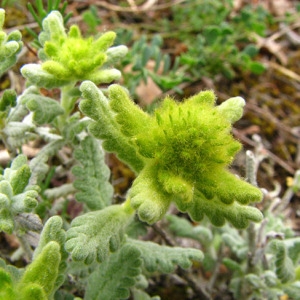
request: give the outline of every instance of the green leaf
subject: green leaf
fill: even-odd
[[[148,224],[152,224],[156,222],[162,218],[167,211],[169,207],[171,201],[170,197],[170,193],[165,192],[157,183],[155,179],[156,174],[156,170],[150,166],[146,166],[135,180],[129,192],[129,195],[131,206],[138,211],[138,215],[141,221],[147,222]]]
[[[74,219],[71,224],[71,228],[67,232],[67,242],[64,244],[67,251],[71,252],[72,258],[76,261],[83,261],[87,264],[90,264],[96,260],[100,262],[104,261],[108,256],[110,251],[113,252],[119,248],[124,237],[124,233],[127,225],[131,220],[133,211],[127,211],[124,205],[112,205],[101,210],[87,213]]]
[[[237,272],[242,275],[243,274],[243,270],[241,264],[229,258],[224,258],[222,261],[225,266],[232,271]]]
[[[244,238],[239,232],[237,229],[227,226],[226,225],[225,230],[225,231],[222,235],[222,239],[227,247],[229,247],[236,257],[241,260],[245,260],[247,258],[249,249],[248,250],[249,246],[248,244]]]
[[[69,80],[60,79],[53,75],[43,70],[41,66],[40,65],[32,64],[25,64],[20,70],[23,76],[32,84],[37,86],[38,87],[43,87],[49,89],[57,88],[69,84]]]
[[[54,292],[55,284],[58,274],[59,265],[61,260],[60,250],[60,246],[56,241],[51,241],[46,245],[32,263],[26,268],[25,272],[20,281],[18,285],[19,286],[18,290],[21,295],[24,294],[30,293],[30,286],[34,285],[35,294],[36,293],[40,294],[40,288],[44,294],[49,296]],[[37,299],[48,299],[43,297]],[[24,299],[29,299],[28,297]]]
[[[33,185],[41,183],[41,182],[45,177],[48,171],[49,167],[47,163],[48,158],[47,156],[40,153],[36,156],[36,157],[31,160],[29,164],[31,171],[30,184]]]
[[[28,185],[31,174],[31,171],[28,165],[23,165],[17,170],[16,171],[11,179],[11,187],[12,185],[14,195],[22,193],[26,187]]]
[[[1,17],[0,24],[0,77],[17,62],[17,54],[21,51],[23,44],[21,40],[21,36],[22,37],[20,32],[16,30],[12,32],[7,35],[3,30],[3,26],[5,18],[5,13],[4,9],[1,8],[0,13],[1,14],[0,19]]]
[[[8,89],[4,91],[2,96],[0,99],[0,111],[4,111],[11,107],[13,107],[17,104],[16,103],[17,96],[15,91],[10,89]]]
[[[31,111],[33,111],[33,121],[38,125],[48,124],[52,122],[57,116],[63,114],[64,110],[58,102],[48,97],[43,96],[39,94],[38,95],[38,91],[35,87],[31,87],[26,93],[26,94],[22,96],[22,104],[26,104],[27,108]]]
[[[0,299],[11,300],[17,299],[16,298],[15,292],[13,286],[13,282],[10,274],[4,270],[5,269],[0,268]]]
[[[109,259],[101,263],[95,272],[94,271],[88,279],[87,289],[85,295],[85,299],[94,300],[101,300],[103,299],[108,300],[127,299],[130,294],[129,288],[135,285],[136,278],[141,272],[141,268],[142,261],[140,257],[141,253],[137,248],[130,244],[125,243],[118,251],[110,255]]]
[[[113,188],[109,181],[110,175],[110,171],[105,162],[105,154],[100,144],[95,138],[88,136],[81,143],[81,148],[77,148],[75,151],[74,156],[81,166],[76,166],[71,169],[76,178],[73,184],[79,191],[75,196],[78,201],[86,204],[90,210],[98,210],[110,205],[113,194]]]
[[[256,222],[260,222],[263,218],[262,214],[257,208],[240,204],[236,202],[229,204],[224,203],[216,196],[211,199],[205,198],[199,191],[195,190],[195,197],[193,202],[189,205],[187,209],[178,205],[178,209],[184,212],[188,212],[191,217],[194,221],[201,221],[206,214],[213,225],[218,226],[223,226],[226,220],[230,222],[234,227],[242,229],[247,227],[250,221]]]
[[[288,295],[290,299],[296,300],[300,300],[300,281],[299,281],[292,283],[287,286],[283,287],[284,292]]]
[[[149,272],[153,272],[158,271],[164,273],[172,273],[177,265],[185,269],[189,268],[192,264],[192,261],[201,261],[204,257],[202,252],[199,250],[188,248],[162,246],[152,242],[147,241],[143,241],[128,239],[128,243],[134,246],[140,250],[144,268]]]
[[[216,26],[207,26],[204,30],[203,34],[207,44],[209,45],[213,45],[217,40],[219,36],[220,37],[222,33],[220,28]]]
[[[78,142],[83,138],[79,136],[86,130],[86,129],[90,123],[90,120],[86,118],[81,118],[79,112],[76,112],[66,120],[66,123],[63,129],[62,134],[65,140],[70,143],[74,144],[78,144]]]
[[[59,198],[62,197],[66,197],[71,194],[73,194],[77,191],[76,190],[72,183],[62,184],[61,186],[54,188],[46,189],[44,192],[45,196],[50,200],[54,200]]]
[[[15,267],[16,266],[11,265],[7,265],[4,260],[0,258],[0,269],[1,269],[8,273],[11,278],[13,283],[15,283],[19,281],[24,271],[24,269]]]
[[[35,128],[33,127],[35,126],[20,122],[16,122],[10,121],[6,126],[3,131],[6,135],[7,136],[13,139],[25,140],[26,136],[30,134],[30,130],[31,131]],[[23,144],[21,143],[17,143],[21,145]]]
[[[60,274],[64,274],[64,271],[66,267],[66,261],[68,257],[68,254],[64,248],[64,244],[66,239],[66,234],[62,227],[63,226],[63,222],[60,216],[52,216],[47,220],[41,233],[40,240],[38,245],[34,252],[33,257],[33,259],[36,259],[48,244],[53,241],[57,243],[60,247],[60,258],[59,271],[58,275]]]
[[[27,158],[21,154],[14,159],[12,163],[10,168],[6,168],[3,173],[0,177],[0,217],[0,226],[1,230],[11,233],[14,228],[14,217],[19,214],[26,212],[31,212],[37,205],[38,187],[29,184],[31,175],[31,171],[29,166],[27,164]]]
[[[206,245],[210,243],[212,241],[213,237],[212,233],[210,229],[206,227],[198,225],[199,226],[193,226],[187,219],[173,215],[167,215],[166,218],[169,222],[170,223],[169,227],[171,231],[175,233],[176,236],[190,238],[200,242]]]
[[[223,115],[227,117],[228,120],[232,123],[236,122],[237,121],[242,117],[243,113],[243,109],[245,105],[246,104],[244,99],[241,97],[234,97],[227,100],[217,107],[218,111],[220,111]]]
[[[245,53],[251,57],[252,59],[255,55],[259,54],[257,53],[259,52],[257,47],[255,46],[257,45],[251,44],[247,45],[243,50],[243,53]]]
[[[126,90],[118,85],[111,85],[109,88],[109,97],[110,101],[109,104],[113,111],[117,113],[116,120],[121,127],[122,133],[127,136],[131,137],[131,136],[139,134],[143,134],[148,131],[152,122],[149,116],[131,100]]]
[[[159,300],[162,299],[158,296],[154,296],[154,297],[149,296],[146,292],[138,289],[133,289],[132,292],[134,300]]]
[[[107,59],[104,65],[102,66],[106,67],[105,66],[114,64],[120,60],[127,54],[128,50],[128,48],[127,47],[123,45],[118,45],[120,46],[112,47],[111,47],[106,51]]]
[[[250,62],[248,66],[249,70],[253,73],[259,75],[266,71],[266,68],[262,63],[258,62],[253,61],[255,62]]]
[[[271,250],[274,254],[276,273],[277,277],[281,280],[282,283],[286,283],[292,281],[295,277],[295,270],[294,265],[292,261],[288,255],[288,251],[283,241],[277,240],[272,240],[269,246]]]
[[[300,237],[296,237],[294,238],[286,238],[284,241],[285,246],[287,247],[289,256],[292,260],[294,264],[297,264],[300,258]]]
[[[80,89],[85,100],[81,101],[79,106],[82,112],[94,120],[89,127],[90,132],[96,137],[103,140],[103,148],[110,152],[115,152],[119,158],[129,164],[133,170],[137,172],[141,170],[144,164],[143,159],[137,154],[135,148],[130,141],[120,130],[120,126],[115,119],[115,115],[109,106],[108,100],[96,86],[92,82],[86,81],[81,84]]]

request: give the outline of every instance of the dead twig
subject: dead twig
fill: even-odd
[[[288,172],[291,174],[293,174],[295,173],[295,169],[288,164],[280,158],[273,153],[266,149],[265,148],[266,155]],[[235,136],[240,140],[245,143],[253,147],[255,147],[256,143],[252,140],[239,132],[237,129],[233,128],[232,131]]]

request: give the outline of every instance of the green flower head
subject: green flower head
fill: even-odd
[[[74,82],[86,80],[90,80],[97,84],[100,83],[107,83],[120,78],[121,74],[119,70],[110,68],[110,63],[114,60],[123,56],[128,52],[126,46],[111,47],[117,35],[111,31],[104,33],[96,39],[94,37],[82,38],[80,30],[77,25],[72,25],[66,34],[62,16],[58,11],[53,11],[43,20],[43,30],[39,36],[39,40],[43,48],[39,50],[39,56],[42,61],[42,65],[27,64],[22,70],[23,75],[35,84],[39,86],[45,81],[50,87],[57,86],[61,86],[70,82]],[[45,80],[38,79],[37,76],[44,77]]]
[[[241,118],[245,101],[240,97],[231,98],[220,105],[215,107],[216,97],[212,91],[205,91],[184,101],[179,103],[168,97],[163,101],[161,106],[151,115],[144,112],[133,103],[124,89],[116,85],[109,87],[109,105],[114,113],[115,124],[126,138],[128,143],[137,151],[131,154],[144,163],[129,193],[131,204],[138,212],[140,219],[149,223],[154,223],[163,217],[172,201],[181,212],[188,212],[192,219],[199,222],[206,214],[213,224],[219,226],[223,225],[226,219],[237,227],[242,228],[248,225],[249,220],[260,221],[262,217],[260,211],[253,207],[247,206],[250,202],[260,201],[263,193],[258,189],[229,172],[228,167],[241,147],[240,143],[234,139],[231,133],[231,124]],[[89,113],[84,102],[81,107],[85,113]],[[92,125],[91,130],[93,134],[97,126]],[[110,151],[121,151],[110,146]],[[83,83],[82,90],[87,91]]]

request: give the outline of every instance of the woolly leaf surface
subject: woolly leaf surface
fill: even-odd
[[[5,269],[0,268],[0,299],[12,300],[16,299],[15,296],[16,298],[15,292],[13,286],[13,282],[10,274],[4,270]]]
[[[149,129],[151,125],[151,118],[136,105],[134,103],[130,98],[127,92],[121,86],[117,85],[111,85],[109,88],[109,97],[110,101],[109,104],[112,109],[117,113],[116,120],[121,127],[122,132],[127,136],[131,137],[138,134],[145,134]]]
[[[81,148],[77,148],[74,155],[80,165],[73,167],[72,171],[76,178],[74,182],[74,187],[80,191],[76,193],[76,198],[78,201],[86,204],[90,210],[96,210],[101,209],[111,204],[111,201],[113,193],[113,188],[109,181],[110,173],[109,169],[105,163],[105,154],[99,142],[92,137],[86,137],[81,143]]]
[[[133,207],[138,209],[139,214],[141,209],[146,205],[149,216],[152,214],[149,202],[157,203],[159,197],[164,204],[161,217],[171,200],[175,202],[179,210],[188,212],[193,219],[197,221],[202,219],[204,215],[208,216],[212,223],[219,226],[223,225],[226,219],[236,227],[243,228],[247,226],[249,220],[258,222],[262,219],[261,213],[253,207],[246,207],[247,203],[260,201],[263,193],[255,187],[239,179],[228,171],[226,167],[231,163],[235,155],[240,148],[240,144],[230,135],[231,122],[241,116],[243,101],[230,99],[223,103],[222,107],[213,106],[215,96],[210,90],[199,94],[179,104],[169,98],[165,99],[161,107],[156,110],[153,118],[157,124],[152,125],[148,134],[133,134],[132,138],[138,147],[140,154],[154,159],[149,161],[134,183],[131,193],[144,189],[160,190],[160,196],[144,195],[140,199],[138,204],[135,198],[131,196]],[[158,218],[145,217],[141,220],[151,223]],[[151,169],[151,176],[144,176]]]
[[[207,243],[211,242],[213,238],[211,230],[203,226],[197,225],[199,226],[193,226],[187,219],[173,215],[167,215],[166,218],[169,222],[169,227],[171,231],[175,233],[176,236],[189,238],[202,242]]]
[[[135,180],[129,192],[129,195],[131,206],[138,211],[139,218],[143,221],[147,222],[150,224],[154,223],[163,217],[167,210],[169,206],[171,201],[170,194],[164,191],[160,184],[155,181],[155,176],[156,176],[154,168],[148,167],[150,168],[144,168],[143,170]]]
[[[11,107],[13,107],[17,104],[16,103],[17,96],[15,91],[10,89],[8,89],[4,91],[2,96],[0,98],[0,111],[5,111],[9,109]]]
[[[48,164],[46,164],[48,158],[46,155],[42,155],[40,154],[38,155],[30,161],[29,165],[31,170],[30,184],[33,185],[40,183],[43,180],[47,173],[49,168]]]
[[[141,267],[142,261],[140,257],[141,253],[137,248],[130,244],[125,243],[118,251],[110,255],[109,259],[101,263],[95,272],[92,273],[88,279],[87,289],[85,295],[85,299],[98,300],[105,299],[110,300],[125,299],[129,297],[130,293],[129,288],[135,285],[136,278],[141,272]]]
[[[51,123],[57,116],[63,114],[64,112],[63,108],[62,108],[58,102],[48,97],[36,94],[26,94],[27,98],[23,97],[23,101],[26,101],[26,105],[29,110],[34,112],[33,115],[33,120],[37,125],[47,124]]]
[[[162,246],[152,242],[129,239],[128,238],[128,242],[136,247],[140,250],[144,268],[149,272],[153,272],[158,271],[164,273],[172,273],[177,265],[185,269],[189,268],[192,264],[192,261],[201,261],[203,258],[203,253],[199,250],[188,248]]]
[[[60,247],[60,260],[58,276],[64,274],[64,271],[66,267],[66,259],[68,258],[68,254],[64,248],[64,244],[66,239],[66,234],[62,227],[63,226],[63,222],[60,216],[53,216],[47,220],[41,233],[40,240],[38,245],[34,252],[33,257],[33,259],[37,258],[39,255],[48,244],[49,243],[53,241],[57,243]]]
[[[137,289],[132,289],[132,293],[134,298],[134,300],[158,300],[162,299],[158,296],[156,296],[152,297],[148,295],[145,291]]]
[[[38,191],[37,193],[38,187],[30,184],[31,171],[29,166],[27,164],[27,158],[21,154],[15,158],[12,162],[11,167],[5,169],[2,176],[0,176],[0,217],[0,226],[1,230],[11,233],[14,228],[14,217],[19,214],[26,212],[30,212],[36,207],[37,203]]]
[[[78,25],[72,25],[66,35],[62,15],[57,11],[52,11],[43,21],[43,31],[39,34],[39,39],[44,48],[39,51],[39,56],[42,60],[41,70],[40,74],[52,81],[51,85],[62,86],[66,82],[72,83],[85,80],[90,80],[96,83],[108,83],[115,79],[119,79],[121,75],[120,71],[107,66],[104,69],[103,66],[107,59],[106,53],[114,41],[116,34],[111,31],[104,33],[96,39],[92,37],[87,38],[83,38]],[[39,79],[32,73],[25,68],[24,76],[39,86],[44,86],[48,83],[44,80]]]
[[[290,299],[300,300],[300,281],[299,281],[292,283],[287,286],[284,286],[283,289],[286,294],[290,297]]]
[[[67,242],[64,244],[67,251],[71,252],[72,258],[76,261],[83,261],[87,264],[90,264],[96,260],[99,262],[103,261],[108,257],[109,253],[117,250],[120,246],[120,244],[124,237],[124,231],[131,218],[131,214],[124,210],[124,207],[120,205],[113,205],[101,210],[87,213],[74,219],[71,224],[71,228],[67,232]]]
[[[130,166],[134,171],[138,172],[143,168],[144,164],[142,157],[138,155],[135,148],[127,137],[122,134],[119,125],[115,119],[115,115],[109,106],[108,100],[96,86],[91,82],[86,81],[81,84],[80,90],[82,91],[82,95],[84,99],[80,103],[80,107],[81,111],[95,121],[89,127],[90,131],[95,137],[103,140],[103,146],[105,150],[116,153],[119,158]]]
[[[6,126],[3,131],[8,137],[11,137],[15,139],[21,139],[28,134],[28,132],[32,131],[34,128],[34,126],[25,123],[19,122],[9,122]]]
[[[59,266],[61,258],[60,251],[60,247],[57,242],[51,241],[46,245],[40,253],[30,265],[28,265],[19,283],[20,294],[29,292],[28,287],[34,284],[41,288],[45,295],[49,295],[53,293],[54,288],[58,273]]]
[[[20,298],[18,299],[26,300],[37,299],[42,300],[46,300],[50,299],[47,297],[47,295],[43,289],[39,284],[34,283],[30,283],[20,290],[19,295]]]
[[[24,269],[18,268],[12,265],[8,265],[4,260],[0,258],[0,269],[3,270],[9,274],[9,276],[14,283],[20,280],[21,277],[24,271]]]
[[[195,221],[201,221],[205,214],[209,218],[212,224],[216,226],[223,226],[226,220],[230,222],[234,226],[241,229],[247,227],[250,221],[257,222],[261,221],[263,217],[262,213],[256,208],[251,206],[242,205],[236,202],[229,204],[224,204],[216,195],[214,198],[210,199],[205,198],[202,193],[196,190],[194,200],[187,206],[182,206],[178,202],[177,205],[178,209],[184,212],[188,212],[191,218]]]
[[[90,120],[86,118],[82,119],[80,119],[80,117],[79,113],[76,113],[71,116],[67,121],[65,126],[62,132],[62,134],[64,137],[64,139],[71,143],[76,144],[78,144],[79,137],[82,132],[86,130],[86,129],[90,123]]]
[[[0,31],[0,76],[1,76],[16,63],[17,59],[17,54],[21,51],[23,44],[21,40],[22,37],[20,32],[16,30],[12,32],[7,35],[3,30],[3,26],[5,18],[5,12],[2,8],[1,10]]]
[[[60,186],[55,188],[47,189],[44,192],[45,196],[49,199],[52,200],[57,199],[61,197],[67,197],[67,196],[76,192],[76,190],[71,182],[67,184],[63,184]]]
[[[292,261],[288,255],[288,251],[283,241],[277,240],[273,240],[270,244],[270,248],[274,254],[275,256],[274,260],[275,265],[275,269],[277,277],[281,280],[282,283],[286,283],[293,280],[295,277],[295,270],[294,265]]]
[[[70,82],[68,80],[60,79],[42,69],[43,68],[39,65],[33,64],[25,64],[20,70],[22,74],[30,83],[39,87],[45,87],[43,88],[51,89],[61,87],[66,85]]]
[[[293,238],[286,238],[284,241],[284,243],[288,250],[288,254],[289,256],[292,260],[294,264],[297,264],[300,258],[300,237],[297,237]]]
[[[222,235],[222,239],[224,242],[224,244],[228,246],[234,254],[237,257],[241,260],[243,260],[247,258],[249,249],[248,250],[249,245],[248,244],[243,237],[242,237],[237,229],[227,226],[226,227],[223,234]]]
[[[262,215],[258,209],[246,205],[252,202],[259,202],[262,198],[262,192],[257,188],[231,174],[228,167],[241,147],[231,134],[231,123],[242,117],[242,110],[245,103],[243,99],[239,97],[230,99],[218,106],[214,106],[216,98],[212,91],[206,91],[187,99],[179,104],[169,97],[163,101],[161,106],[151,115],[146,114],[135,105],[124,90],[116,85],[110,86],[109,93],[110,102],[90,83],[84,82],[81,87],[85,100],[80,105],[82,111],[96,121],[90,125],[90,130],[96,137],[104,140],[103,146],[106,150],[114,152],[134,170],[139,173],[132,186],[129,195],[132,207],[136,209],[141,220],[151,224],[161,219],[166,212],[171,202],[174,201],[180,211],[188,212],[195,221],[200,221],[206,214],[214,225],[223,226],[226,220],[232,223],[235,227],[245,228],[250,221],[258,222],[262,219]]]

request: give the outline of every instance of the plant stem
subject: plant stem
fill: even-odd
[[[59,116],[58,117],[58,128],[61,130],[65,127],[66,121],[70,115],[74,107],[74,101],[72,101],[72,99],[69,93],[72,88],[74,87],[75,83],[72,82],[72,83],[61,88],[61,97],[60,102],[61,106],[64,110],[64,114]]]

